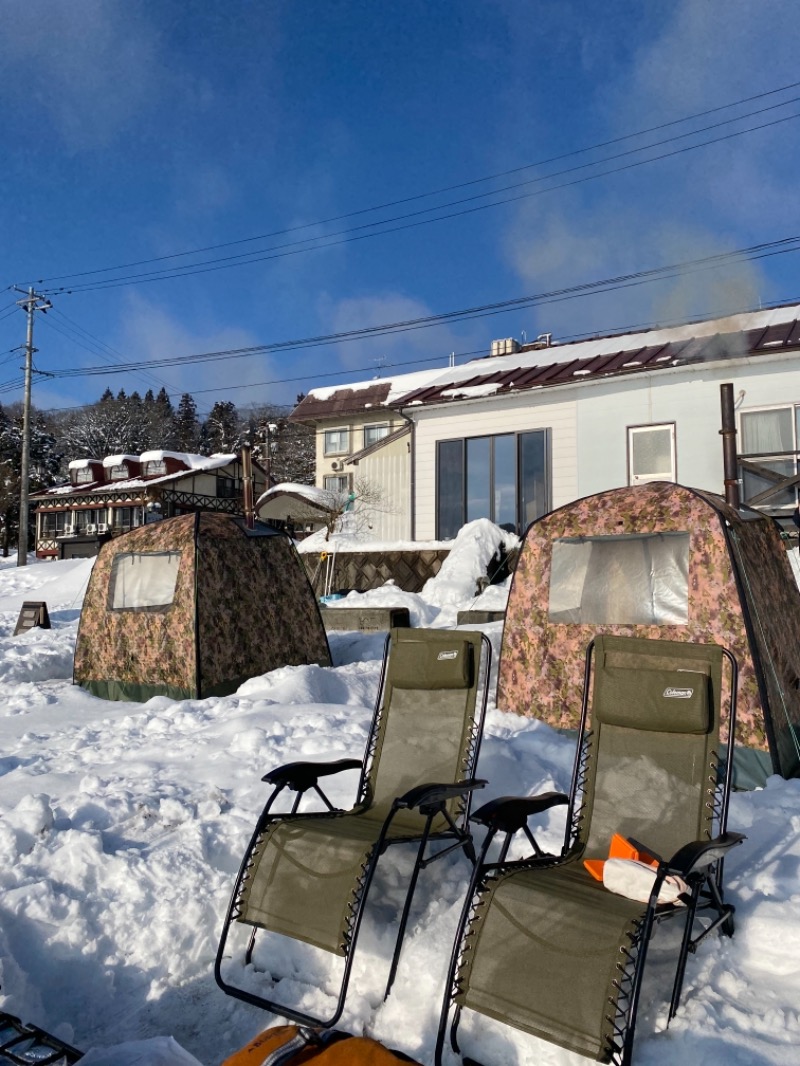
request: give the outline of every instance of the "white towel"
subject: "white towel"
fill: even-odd
[[[605,887],[615,893],[642,902],[648,902],[657,873],[657,868],[636,860],[614,858],[606,860],[603,867],[603,882]],[[658,902],[684,905],[682,901],[678,898],[680,894],[690,892],[686,882],[678,876],[670,875],[665,878],[659,893]]]

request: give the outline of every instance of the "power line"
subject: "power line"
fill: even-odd
[[[378,229],[337,240],[330,240],[326,238],[310,238],[306,241],[294,242],[299,245],[311,245],[307,247],[287,245],[283,251],[278,251],[273,254],[248,253],[236,256],[229,256],[222,260],[210,260],[181,270],[153,271],[121,278],[111,278],[105,281],[91,282],[68,289],[63,288],[44,290],[51,294],[99,291],[103,289],[114,289],[129,285],[140,285],[148,281],[162,281],[180,277],[189,277],[256,263],[298,255],[318,249],[329,248],[377,237],[452,219],[496,207],[563,189],[634,169],[647,163],[653,163],[718,143],[784,123],[800,117],[799,113],[776,118],[771,122],[725,134],[697,144],[689,145],[646,159],[638,160],[594,174],[588,175],[532,192],[522,193],[495,201],[436,216],[431,219],[423,219],[384,229]],[[369,224],[373,226],[386,225],[386,222]],[[311,243],[323,240],[327,243]]]
[[[93,355],[105,355],[117,363],[124,360],[124,356],[105,342],[96,337],[58,309],[53,307],[54,314],[65,321],[63,327],[50,319],[43,319],[48,326]],[[169,384],[157,376],[145,370],[135,372],[147,384],[153,383],[168,390]],[[83,340],[81,335],[88,339]]]
[[[800,82],[795,82],[728,103],[628,134],[490,175],[458,183],[427,192],[420,193],[308,223],[288,227],[263,234],[189,250],[131,262],[39,279],[40,283],[84,277],[92,274],[105,273],[209,252],[284,235],[421,200],[491,181],[503,179],[519,173],[592,152],[657,132],[797,88]],[[751,116],[746,115],[724,120],[730,123]],[[679,136],[689,136],[703,131],[696,130]],[[774,107],[779,107],[794,101],[784,101]],[[772,107],[751,113],[758,114]]]
[[[61,378],[96,376],[111,372],[134,371],[146,366],[173,366],[249,357],[255,355],[310,348],[356,340],[390,335],[452,322],[466,321],[535,305],[543,305],[621,289],[707,270],[734,263],[745,262],[800,250],[800,236],[791,236],[736,250],[600,280],[484,305],[337,333],[270,343],[244,348],[168,357],[146,361],[140,360],[114,365],[68,368],[53,372],[53,376]],[[18,382],[0,382],[0,394],[18,388]]]
[[[553,355],[558,357],[558,349],[567,344],[585,340],[600,339],[637,332],[643,332],[683,325],[692,325],[681,318],[625,324],[610,328],[606,333],[599,336],[594,332],[570,334],[559,337],[559,343],[552,348]],[[319,373],[315,371],[296,376],[228,386],[218,386],[192,391],[192,396],[238,390],[244,388],[250,389],[282,384],[290,384],[310,381],[319,377]],[[719,317],[729,317],[733,315],[754,313],[765,309],[760,305],[732,312],[728,308],[711,311],[697,317],[693,322],[709,321]],[[439,354],[431,357],[422,357],[390,363],[385,363],[381,369],[400,367],[406,368],[438,362],[444,357]],[[375,371],[376,367],[372,366],[352,367],[342,371],[325,372],[326,379],[337,377],[349,377],[361,373],[367,374]],[[49,409],[46,413],[84,410],[95,405],[99,400],[92,403]],[[457,359],[486,355],[486,348],[453,353]],[[790,306],[800,302],[800,296],[780,301],[782,305]],[[184,394],[186,390],[169,393],[171,400],[176,399]],[[442,373],[449,367],[442,365]],[[198,417],[205,417],[198,410]],[[376,377],[376,381],[385,380]]]

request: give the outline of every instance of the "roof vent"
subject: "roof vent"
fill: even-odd
[[[544,333],[539,335],[538,335],[533,343],[533,348],[549,348],[552,343],[552,333]]]
[[[514,338],[497,339],[491,342],[490,355],[492,357],[502,356],[515,354],[520,351],[520,343]]]

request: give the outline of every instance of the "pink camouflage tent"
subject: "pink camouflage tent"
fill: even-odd
[[[527,530],[510,592],[499,669],[498,708],[537,717],[560,729],[576,728],[580,711],[585,647],[597,632],[720,644],[732,651],[740,665],[736,743],[738,785],[760,785],[772,771],[789,778],[800,773],[800,596],[777,525],[772,519],[746,506],[736,510],[717,495],[669,483],[654,483],[612,490],[571,503],[534,522]]]

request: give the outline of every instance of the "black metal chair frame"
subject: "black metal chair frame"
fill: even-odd
[[[222,963],[230,926],[240,916],[242,888],[250,867],[249,858],[258,842],[273,822],[287,816],[312,818],[351,816],[359,807],[368,805],[371,799],[369,780],[374,759],[382,715],[390,637],[386,639],[377,697],[364,760],[343,759],[328,763],[296,762],[285,765],[267,773],[261,780],[274,786],[252,836],[239,871],[225,920],[215,963],[215,978],[218,985],[227,994],[303,1024],[331,1028],[338,1022],[344,1008],[355,949],[370,886],[381,855],[393,844],[418,844],[417,851],[405,898],[384,997],[389,995],[396,975],[404,936],[420,871],[455,850],[462,849],[474,867],[477,860],[469,826],[472,792],[488,783],[473,777],[480,750],[488,694],[492,657],[491,643],[484,633],[481,638],[483,670],[468,747],[467,772],[470,776],[456,783],[429,783],[418,785],[394,800],[363,870],[348,920],[348,928],[343,946],[344,966],[336,1008],[329,1018],[321,1019],[231,984],[222,976]],[[355,809],[348,811],[334,807],[318,784],[320,778],[360,767],[361,772]],[[400,810],[417,809],[426,819],[421,835],[391,838],[391,822]],[[314,791],[328,810],[298,812],[303,794]],[[272,814],[273,803],[285,789],[297,793],[290,811]],[[245,964],[250,964],[258,928],[253,926],[245,955]],[[443,815],[448,824],[448,830],[432,832],[431,826],[436,815]],[[454,820],[446,807],[447,801],[461,799],[461,808]],[[425,851],[429,843],[441,843],[447,845],[426,856]],[[482,669],[479,661],[474,670]]]
[[[54,1037],[35,1025],[22,1023],[16,1016],[0,1011],[0,1061],[18,1066],[49,1066],[65,1062],[71,1066],[83,1057],[83,1053],[77,1049]]]
[[[685,914],[685,922],[668,1014],[668,1024],[678,1011],[688,955],[716,929],[730,938],[734,931],[734,906],[724,901],[722,882],[724,857],[731,848],[744,842],[744,835],[726,831],[730,789],[732,783],[738,665],[732,653],[721,648],[730,668],[730,693],[728,703],[728,744],[724,759],[717,754],[718,774],[709,777],[708,795],[717,834],[713,839],[689,842],[668,859],[649,853],[658,860],[657,874],[645,912],[628,947],[622,949],[616,1016],[613,1020],[614,1037],[607,1060],[615,1066],[630,1066],[637,1012],[649,941],[656,925]],[[578,730],[579,742],[568,795],[552,792],[530,797],[501,797],[487,803],[471,816],[471,821],[488,828],[474,868],[451,955],[435,1051],[435,1066],[442,1066],[442,1055],[450,1019],[449,1038],[452,1049],[459,1055],[458,1030],[463,1008],[454,1002],[460,991],[458,972],[463,952],[464,937],[486,888],[497,873],[555,866],[568,858],[582,825],[591,732],[586,730],[590,699],[590,687],[594,640],[587,647],[581,715]],[[559,856],[544,853],[527,824],[527,819],[559,805],[568,805],[564,843]],[[690,895],[685,906],[657,903],[665,878],[678,875],[689,885]],[[517,832],[522,832],[533,848],[533,857],[506,862],[511,841]],[[693,936],[696,914],[701,911],[712,911],[716,917]],[[497,861],[486,862],[487,852],[498,833],[504,835]],[[475,1059],[463,1057],[464,1066],[482,1066]]]

